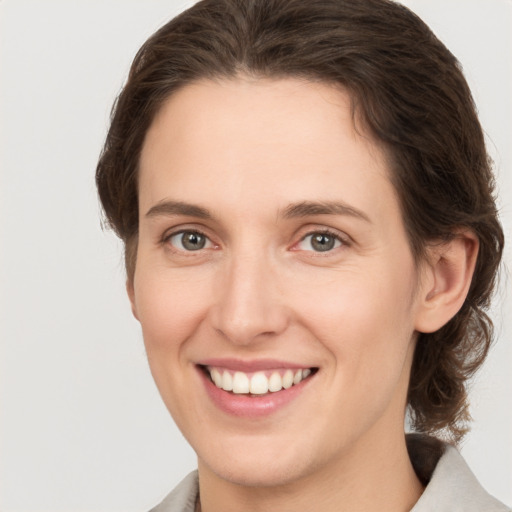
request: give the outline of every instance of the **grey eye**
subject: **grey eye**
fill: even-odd
[[[184,231],[176,234],[170,237],[170,243],[175,247],[181,250],[188,251],[197,251],[205,248],[211,243],[206,236],[198,232],[190,231]]]
[[[335,236],[327,233],[323,233],[319,232],[310,234],[303,238],[299,245],[300,250],[319,252],[326,252],[338,247],[341,246],[341,241]]]
[[[317,234],[312,236],[311,241],[311,245],[313,249],[320,252],[327,251],[331,250],[335,245],[335,240],[332,236],[324,234]]]

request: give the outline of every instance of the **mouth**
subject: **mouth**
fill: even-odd
[[[233,417],[255,420],[267,417],[272,419],[280,410],[288,410],[289,404],[298,400],[300,396],[306,396],[308,401],[314,400],[314,394],[306,390],[315,387],[316,376],[319,372],[319,367],[310,367],[275,359],[261,359],[249,361],[229,358],[215,358],[196,362],[196,369],[203,382],[206,393],[216,408]]]
[[[199,365],[200,369],[209,380],[218,389],[233,395],[241,395],[251,397],[263,397],[285,391],[300,384],[306,380],[310,379],[319,369],[315,367],[295,368],[276,368],[251,372],[236,370],[210,365]]]

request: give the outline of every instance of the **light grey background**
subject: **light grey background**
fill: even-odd
[[[112,234],[101,232],[93,177],[97,158],[106,130],[110,107],[127,74],[129,64],[139,46],[157,28],[191,2],[166,0],[0,0],[0,338],[1,342],[0,365],[0,508],[5,512],[145,511],[163,497],[195,464],[193,452],[183,440],[161,402],[148,370],[138,324],[132,319],[124,290],[124,275],[120,247]],[[512,3],[508,0],[407,0],[407,4],[420,14],[462,62],[476,100],[497,167],[503,221],[508,238],[512,242],[512,49]],[[512,505],[512,402],[511,297],[503,283],[496,309],[500,338],[472,389],[474,426],[461,451],[488,491]],[[506,262],[511,267],[511,251],[507,250]]]

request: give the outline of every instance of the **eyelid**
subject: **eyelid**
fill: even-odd
[[[299,251],[310,252],[320,255],[326,256],[336,251],[345,247],[348,247],[353,243],[350,237],[344,233],[328,227],[322,226],[324,227],[308,227],[300,236],[299,240],[293,244],[291,250]],[[321,251],[307,250],[298,248],[298,245],[308,237],[318,234],[326,235],[334,238],[341,243],[340,245],[322,253]]]
[[[168,240],[170,237],[180,233],[187,232],[191,232],[200,234],[210,239],[213,238],[208,234],[210,231],[207,227],[200,223],[192,222],[181,222],[173,225],[161,230],[162,233],[159,240],[163,241]]]
[[[300,233],[298,241],[294,242],[289,249],[294,251],[315,252],[319,255],[323,254],[319,251],[307,251],[296,247],[309,236],[317,234],[323,234],[334,238],[341,243],[341,246],[336,247],[328,251],[325,251],[324,255],[331,253],[340,248],[351,246],[353,242],[349,235],[336,229],[324,226],[312,226],[310,225],[296,231]],[[170,245],[169,242],[172,237],[185,233],[196,233],[205,237],[210,246],[194,251],[181,250],[175,247],[172,248],[177,252],[193,254],[202,252],[206,249],[217,249],[221,246],[214,241],[213,237],[207,233],[209,230],[197,225],[179,225],[165,230],[160,238],[159,243],[163,245]]]
[[[160,240],[160,244],[168,246],[173,251],[181,254],[192,255],[204,252],[204,250],[213,249],[217,248],[218,246],[206,232],[202,228],[181,225],[169,229],[164,232]],[[193,251],[187,251],[187,250],[178,248],[170,243],[170,240],[174,237],[185,233],[194,233],[202,236],[206,239],[209,246]]]

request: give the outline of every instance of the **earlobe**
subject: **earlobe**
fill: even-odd
[[[128,278],[126,282],[126,290],[130,301],[132,313],[135,318],[139,321],[136,304],[134,287],[133,278],[132,279]]]
[[[475,235],[468,231],[461,231],[450,241],[432,245],[427,249],[428,257],[420,289],[419,306],[415,327],[418,332],[429,333],[439,329],[455,316],[462,306],[465,300],[470,287],[477,259],[479,243]]]

